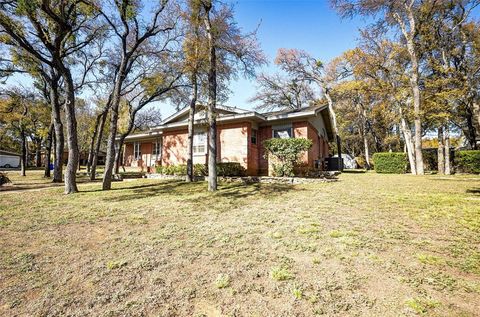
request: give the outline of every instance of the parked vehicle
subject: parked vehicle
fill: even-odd
[[[4,154],[0,154],[0,167],[5,168],[18,168],[20,165],[20,156]]]

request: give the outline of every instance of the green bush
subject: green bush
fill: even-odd
[[[458,151],[455,155],[456,167],[459,172],[465,173],[469,173],[480,174],[480,150],[465,150],[463,151]]]
[[[266,150],[268,156],[273,156],[272,164],[275,176],[294,176],[294,167],[298,162],[301,154],[310,149],[313,143],[311,140],[303,138],[289,138],[287,139],[273,138],[264,141],[263,144]]]
[[[223,162],[221,163],[217,163],[217,175],[220,176],[242,176],[246,175],[246,170],[240,163],[236,162]]]
[[[405,153],[397,152],[386,152],[382,153],[375,153],[373,156],[374,166],[376,173],[391,173],[402,174],[406,172],[408,163],[407,158]]]
[[[438,151],[435,147],[431,149],[422,149],[424,168],[427,171],[437,171],[438,169]]]
[[[0,171],[0,186],[5,185],[3,184],[11,183],[10,179],[9,179],[5,173],[1,173]]]
[[[177,165],[157,166],[156,168],[156,172],[160,174],[169,175],[186,175],[187,167],[185,164],[180,164],[182,165]]]
[[[217,176],[245,176],[246,172],[245,168],[241,164],[237,162],[227,162],[223,163],[217,163]],[[169,175],[180,175],[182,176],[187,174],[187,164],[182,164],[178,165],[156,166],[156,172],[160,174]],[[208,176],[208,167],[204,164],[194,164],[194,176]]]

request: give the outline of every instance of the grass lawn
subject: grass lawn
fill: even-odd
[[[438,176],[380,175],[373,173],[341,174],[340,181],[333,183],[294,185],[263,184],[259,185],[221,184],[219,192],[213,194],[206,192],[206,183],[188,183],[140,179],[114,183],[114,191],[101,192],[99,183],[80,183],[81,193],[65,197],[62,187],[23,192],[7,191],[0,193],[0,316],[328,316],[480,316],[480,176]]]

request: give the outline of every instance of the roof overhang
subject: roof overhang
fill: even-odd
[[[270,123],[275,121],[279,121],[292,119],[293,120],[321,116],[325,124],[325,127],[329,141],[333,141],[333,133],[331,120],[327,104],[313,109],[309,109],[304,111],[300,111],[281,114],[265,115],[253,111],[249,111],[241,109],[241,113],[235,113],[223,115],[217,118],[217,122],[224,123],[245,120],[261,123]],[[168,118],[160,125],[144,133],[134,134],[127,136],[124,140],[132,141],[155,137],[161,135],[165,131],[180,129],[184,129],[188,127],[188,121],[181,121],[175,122],[174,120],[188,113],[189,109],[188,106]],[[206,118],[196,119],[194,123],[196,125],[202,125],[207,123]],[[221,110],[226,110],[231,109],[227,107],[222,107]]]
[[[288,119],[294,119],[299,118],[316,116],[323,110],[327,108],[327,106],[322,106],[315,109],[308,110],[282,114],[271,115],[266,117],[267,121],[272,121]]]
[[[237,114],[225,115],[217,118],[216,122],[226,122],[242,120],[265,121],[266,119],[265,117],[255,112],[249,112],[247,113]],[[176,122],[165,124],[151,129],[157,131],[171,130],[169,129],[188,127],[188,121],[184,121],[180,122]],[[195,125],[207,123],[206,119],[199,119],[194,121]]]
[[[159,136],[162,135],[162,131],[158,131],[150,130],[150,131],[143,133],[129,135],[124,139],[127,140],[132,141],[144,139],[149,138],[154,138]],[[119,140],[119,136],[115,139],[118,141]]]
[[[324,108],[320,110],[320,115],[322,116],[325,127],[327,133],[328,141],[332,142],[334,139],[335,135],[334,135],[332,119],[327,105]]]
[[[187,106],[168,117],[160,123],[160,126],[164,126],[189,113],[190,109],[191,108]],[[218,105],[216,107],[217,110],[234,113],[240,114],[244,114],[249,112],[250,111],[243,109],[234,107]],[[196,108],[205,108],[207,107],[201,104],[198,104],[197,103]]]

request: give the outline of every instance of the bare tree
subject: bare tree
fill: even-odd
[[[112,176],[115,163],[116,150],[115,146],[118,128],[119,106],[123,96],[134,90],[139,86],[144,75],[139,67],[148,56],[154,56],[157,50],[165,50],[171,42],[178,18],[175,5],[167,0],[162,1],[154,8],[149,21],[144,21],[140,8],[142,3],[137,1],[123,0],[103,3],[99,10],[103,19],[109,26],[115,46],[115,50],[111,52],[110,71],[110,76],[112,84],[109,97],[110,123],[107,147],[107,154],[102,186],[103,190],[111,189]],[[159,46],[154,48],[154,43]],[[156,38],[162,38],[156,42]]]
[[[216,1],[208,0],[200,0],[203,11],[202,19],[204,24],[207,47],[207,52],[208,61],[206,64],[208,69],[206,94],[208,99],[207,106],[208,136],[208,191],[217,191],[217,174],[216,170],[217,154],[217,147],[216,142],[217,136],[216,115],[217,117],[216,109],[217,103],[222,92],[217,89],[221,87],[233,77],[240,73],[247,77],[253,77],[257,66],[265,63],[265,58],[259,47],[255,32],[243,34],[234,21],[232,6],[218,5]]]
[[[276,108],[285,109],[299,109],[303,107],[308,106],[317,98],[315,92],[309,83],[299,78],[286,78],[278,74],[269,75],[265,74],[260,74],[257,78],[257,86],[258,84],[256,95],[249,100],[251,102],[259,102],[257,109],[272,110]]]
[[[77,88],[74,81],[72,56],[77,55],[92,42],[103,29],[96,26],[95,11],[84,5],[84,1],[78,0],[67,0],[59,3],[43,0],[27,5],[23,2],[11,1],[0,1],[0,32],[5,35],[2,39],[4,44],[12,47],[19,48],[32,59],[45,66],[57,75],[61,76],[64,82],[64,106],[67,130],[67,141],[69,153],[69,158],[65,175],[65,194],[77,192],[76,177],[76,170],[79,158],[77,131],[75,112],[75,92]],[[56,140],[57,145],[60,140]]]

